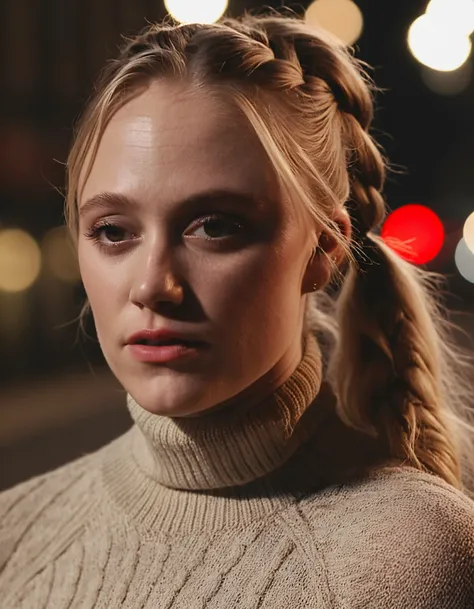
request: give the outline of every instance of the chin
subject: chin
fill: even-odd
[[[204,391],[196,387],[185,387],[186,383],[182,381],[173,387],[146,387],[147,383],[143,383],[140,387],[126,389],[134,399],[140,407],[149,412],[160,416],[177,417],[189,416],[212,407],[209,403],[209,391]]]

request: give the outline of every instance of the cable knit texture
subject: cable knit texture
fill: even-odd
[[[382,445],[344,426],[334,413],[334,398],[321,377],[321,357],[315,338],[307,337],[302,361],[287,381],[258,406],[223,409],[194,418],[176,419],[150,414],[127,396],[133,426],[124,434],[97,451],[0,493],[0,607],[7,609],[111,609],[119,607],[138,609],[300,609],[472,609],[474,605],[474,502],[439,478],[390,461]]]

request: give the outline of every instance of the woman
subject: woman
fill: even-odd
[[[384,217],[384,162],[368,131],[373,111],[369,84],[359,64],[336,42],[293,17],[248,15],[214,24],[154,25],[124,45],[119,58],[109,64],[81,122],[68,162],[67,220],[76,241],[81,273],[105,359],[125,390],[133,427],[103,449],[5,491],[0,497],[2,527],[0,588],[4,607],[256,608],[303,607],[463,608],[474,607],[474,505],[468,494],[472,426],[457,405],[461,398],[442,325],[425,274],[399,259],[374,233]],[[336,279],[342,284],[334,312],[323,295]]]

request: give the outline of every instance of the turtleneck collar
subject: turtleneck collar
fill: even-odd
[[[150,478],[164,487],[183,490],[206,490],[240,486],[262,477],[282,466],[314,432],[310,421],[315,417],[307,418],[303,416],[320,391],[322,372],[321,354],[316,338],[310,334],[305,340],[302,359],[290,377],[268,397],[249,409],[244,406],[221,409],[202,417],[174,418],[154,414],[144,410],[128,393],[127,405],[135,424],[135,440],[133,444],[133,457],[140,470]]]
[[[349,478],[371,468],[387,459],[386,447],[377,440],[346,426],[336,414],[336,398],[329,384],[321,381],[322,365],[320,350],[315,337],[309,335],[304,346],[302,359],[290,377],[261,403],[217,410],[200,417],[176,419],[152,414],[142,408],[129,396],[127,404],[135,424],[125,433],[102,449],[101,479],[108,499],[103,504],[104,510],[120,510],[128,520],[154,536],[203,535],[265,521],[272,514],[293,504],[297,497],[316,492],[333,493]]]

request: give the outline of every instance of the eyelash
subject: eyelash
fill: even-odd
[[[124,230],[118,225],[105,220],[103,220],[90,228],[84,235],[86,238],[90,239],[98,246],[105,249],[120,247],[124,244],[123,240],[115,242],[103,243],[99,239],[104,230],[111,228],[114,229]],[[224,220],[229,218],[222,214],[211,214],[201,218],[195,228],[199,228],[209,222],[224,219]],[[231,218],[229,222],[236,226],[241,230],[245,228],[245,224],[239,219],[235,218]],[[207,241],[224,241],[231,238],[236,235],[232,235],[228,237],[200,237]]]

